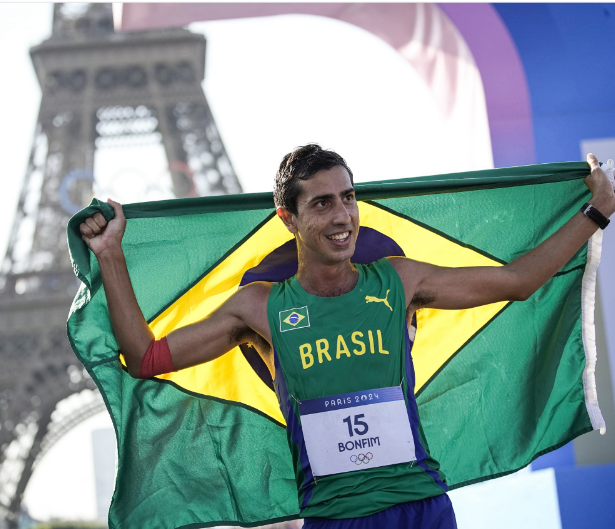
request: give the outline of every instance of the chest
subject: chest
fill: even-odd
[[[273,338],[275,351],[289,388],[296,393],[298,398],[316,398],[334,394],[399,384],[405,341],[405,308],[397,293],[392,289],[370,289],[363,286],[351,298],[341,299],[330,298],[303,300],[303,304],[290,296],[281,305],[277,315],[273,315],[271,324],[276,326]],[[290,304],[285,309],[284,303]]]

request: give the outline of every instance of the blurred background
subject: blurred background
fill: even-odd
[[[130,202],[227,193],[270,191],[281,156],[299,145],[315,141],[344,155],[359,182],[528,164],[580,160],[593,151],[601,161],[615,157],[615,4],[361,4],[357,3],[193,4],[4,4],[0,5],[0,148],[4,168],[0,181],[0,339],[0,528],[106,527],[106,515],[114,488],[115,440],[112,425],[93,382],[71,352],[65,333],[66,315],[79,284],[70,267],[65,231],[68,218],[95,197]],[[615,280],[615,232],[606,230],[599,276],[596,318],[598,350],[597,386],[608,434],[590,433],[536,460],[531,466],[510,476],[451,492],[460,528],[558,528],[615,527],[615,443],[611,429],[615,423]],[[299,521],[276,525],[288,529],[302,526]]]

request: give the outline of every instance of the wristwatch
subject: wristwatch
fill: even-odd
[[[592,205],[588,203],[585,203],[580,210],[582,213],[593,221],[603,230],[609,225],[610,221],[611,220],[606,217],[597,209]]]

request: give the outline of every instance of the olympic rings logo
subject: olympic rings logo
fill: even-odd
[[[350,461],[356,464],[356,465],[367,464],[373,459],[373,455],[370,451],[366,454],[362,454],[354,455],[354,454],[350,456]]]

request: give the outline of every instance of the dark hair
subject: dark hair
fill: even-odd
[[[337,166],[343,166],[348,172],[353,184],[353,174],[343,158],[333,151],[322,149],[318,144],[309,144],[297,148],[285,155],[276,174],[273,194],[276,207],[284,207],[292,213],[297,215],[297,199],[300,193],[299,180],[306,180],[321,170],[327,170]]]

